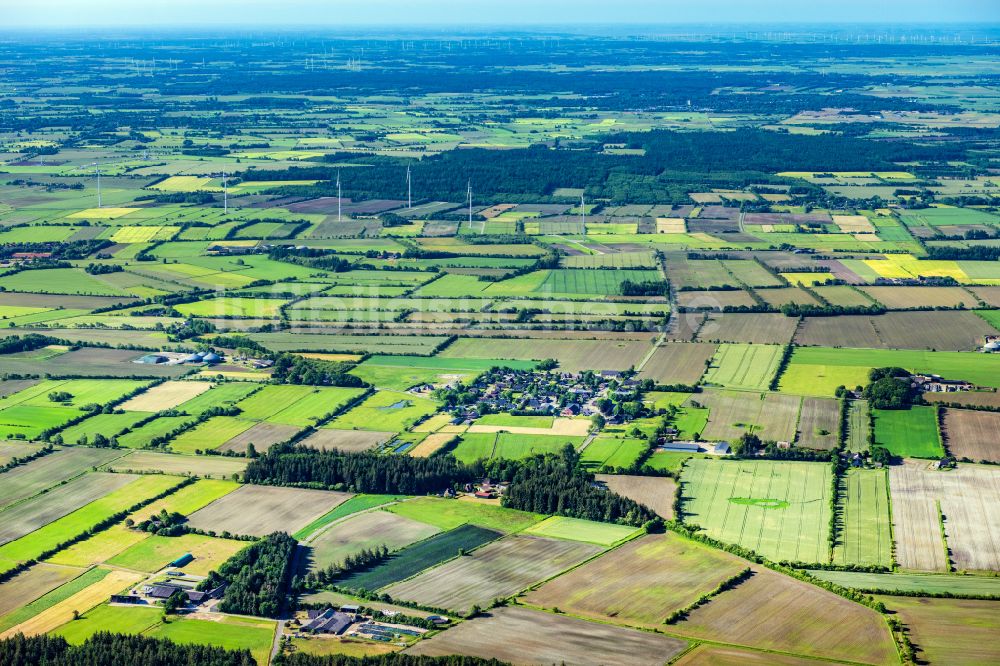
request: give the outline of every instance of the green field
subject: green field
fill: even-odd
[[[779,391],[801,395],[832,396],[839,385],[850,387],[868,384],[868,372],[871,368],[897,366],[915,372],[938,374],[947,379],[966,380],[982,386],[1000,388],[1000,355],[984,355],[979,353],[809,347],[796,347],[788,367],[780,379]]]
[[[376,355],[369,358],[351,370],[352,374],[379,388],[401,391],[420,384],[446,384],[458,380],[467,382],[484,371],[496,366],[508,367],[514,369],[532,369],[536,364],[530,361],[519,361],[484,359],[468,359],[410,356],[382,356]]]
[[[176,559],[187,553],[194,554],[195,560],[182,568],[186,571],[201,575],[205,575],[240,550],[247,546],[247,542],[224,539],[196,534],[185,534],[178,537],[166,537],[155,535],[143,540],[107,561],[108,565],[152,573],[160,570]]]
[[[463,525],[451,530],[437,535],[402,550],[395,554],[387,561],[367,571],[351,575],[341,580],[339,584],[347,588],[375,590],[410,577],[421,571],[457,556],[460,550],[468,551],[499,538],[501,533],[473,525]]]
[[[614,468],[630,468],[650,446],[647,441],[630,437],[616,437],[599,435],[581,452],[580,465],[585,468],[595,471],[605,467]]]
[[[578,447],[586,438],[560,435],[529,435],[500,432],[498,433],[468,433],[461,435],[461,441],[451,453],[454,457],[463,462],[470,463],[480,459],[502,458],[509,459],[520,459],[539,454],[560,452],[567,444]]]
[[[406,393],[391,391],[378,391],[367,398],[360,404],[338,417],[326,427],[349,430],[401,431],[411,426],[423,417],[434,413],[437,409],[435,403],[431,400]]]
[[[504,532],[517,532],[543,519],[541,515],[476,502],[431,498],[417,498],[389,506],[386,510],[445,529],[451,529],[466,524],[472,524],[487,528]]]
[[[228,616],[213,620],[194,619],[181,617],[171,620],[169,624],[160,623],[144,633],[150,637],[163,638],[182,644],[205,644],[230,649],[248,649],[259,664],[267,663],[274,638],[275,628],[275,621]]]
[[[940,441],[935,406],[914,406],[907,410],[873,410],[875,433],[875,444],[886,447],[893,455],[903,457],[934,458],[944,457],[945,453]]]
[[[826,562],[828,557],[830,466],[824,463],[757,461],[718,461],[695,458],[688,461],[682,475],[683,521],[704,528],[707,534],[722,541],[741,545],[775,561]]]
[[[183,454],[191,454],[214,450],[229,440],[252,427],[253,422],[228,416],[216,416],[200,423],[192,429],[186,431],[171,441],[169,447],[172,452]]]
[[[889,508],[888,479],[885,470],[849,469],[842,480],[838,505],[838,535],[833,552],[833,563],[841,565],[876,565],[888,567],[892,565],[892,541]]]
[[[110,573],[110,569],[94,568],[88,570],[72,580],[41,596],[18,609],[0,617],[0,632],[5,631],[32,618],[42,612],[71,597],[91,585],[100,581]]]
[[[723,344],[720,345],[704,378],[705,383],[718,385],[727,388],[757,390],[767,389],[777,370],[784,348],[778,345]]]
[[[603,546],[611,546],[618,542],[635,535],[640,531],[633,527],[560,516],[553,516],[527,528],[524,533],[538,536],[551,537],[591,543]]]

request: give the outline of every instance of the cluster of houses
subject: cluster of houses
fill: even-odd
[[[971,391],[977,388],[974,384],[963,380],[955,380],[943,379],[940,375],[932,374],[915,374],[910,376],[911,387],[922,393],[942,393],[966,391]]]
[[[485,413],[512,412],[569,417],[593,415],[601,411],[599,403],[603,400],[618,402],[638,399],[640,382],[614,370],[576,374],[567,372],[495,369],[481,375],[471,386],[463,390],[463,403],[454,408],[455,423],[471,422]],[[608,416],[608,423],[622,423],[626,417],[618,412]]]
[[[1000,353],[1000,336],[987,335],[985,338],[985,342],[982,348],[982,351],[988,353]]]
[[[186,364],[197,365],[214,365],[222,362],[225,358],[219,353],[208,351],[202,351],[190,354],[184,353],[161,351],[142,356],[133,362],[141,364],[174,365]]]

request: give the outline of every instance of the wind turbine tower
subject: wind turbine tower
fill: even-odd
[[[98,208],[102,208],[101,180],[101,174],[98,162],[94,162],[92,166],[95,166],[97,182],[97,190]]]
[[[581,194],[580,206],[581,214],[581,233],[586,233],[586,210],[585,205],[584,196],[585,195]]]
[[[338,170],[337,175],[336,183],[337,187],[338,211],[338,223],[341,222],[341,186],[340,173]]]
[[[467,186],[468,208],[468,214],[469,226],[470,232],[473,228],[472,215],[472,197],[471,180],[469,180]]]
[[[412,210],[412,178],[410,166],[408,164],[406,173],[407,189],[407,208]]]
[[[223,171],[222,176],[224,192],[224,214],[228,214],[228,185],[227,176],[225,171]]]

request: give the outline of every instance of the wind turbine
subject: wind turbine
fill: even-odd
[[[584,198],[584,194],[581,194],[580,204],[581,216],[581,229],[582,233],[586,234],[586,212]]]
[[[472,199],[471,178],[467,185],[468,209],[468,214],[469,226],[470,232],[473,228],[472,217]]]
[[[99,165],[96,161],[92,165],[95,167],[97,180],[97,188],[98,208],[102,208],[101,181],[101,175]]]
[[[228,214],[228,189],[227,176],[225,171],[223,171],[222,176],[224,192],[224,214]]]
[[[412,178],[410,166],[408,164],[406,173],[407,191],[407,208],[412,210]]]
[[[338,223],[341,222],[341,186],[340,173],[338,169],[336,181],[337,188],[338,210]]]

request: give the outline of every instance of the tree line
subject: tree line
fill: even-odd
[[[223,584],[227,586],[218,608],[222,612],[265,617],[278,617],[291,603],[293,569],[298,542],[286,533],[275,532],[236,553],[198,585],[198,589],[204,591],[211,590]]]

